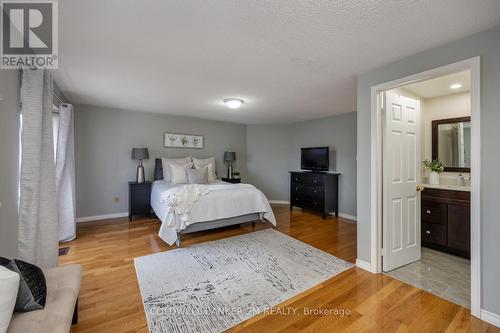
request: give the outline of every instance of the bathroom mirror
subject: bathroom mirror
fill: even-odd
[[[432,158],[441,160],[444,167],[444,171],[455,172],[470,172],[471,150],[471,126],[470,117],[462,117],[458,118],[452,118],[432,121]]]

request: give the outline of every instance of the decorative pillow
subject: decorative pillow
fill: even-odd
[[[40,268],[34,265],[28,263],[21,260],[16,259],[11,261],[4,266],[8,269],[19,274],[20,279],[16,302],[14,310],[18,312],[27,312],[35,310],[43,309],[45,305],[47,292],[45,276]],[[5,263],[5,258],[2,258],[2,263]]]
[[[216,181],[217,176],[215,171],[216,169],[215,158],[213,157],[205,159],[201,159],[195,158],[193,156],[193,162],[195,169],[199,169],[203,168],[207,166],[209,167],[208,180],[209,182],[213,182]]]
[[[172,184],[183,184],[188,182],[187,170],[192,168],[192,163],[181,165],[171,163],[169,165],[171,181]]]
[[[183,158],[174,158],[170,159],[166,158],[162,158],[163,180],[167,181],[171,181],[169,164],[174,163],[172,164],[177,164],[182,165],[193,162],[190,156],[187,157]]]
[[[209,168],[208,166],[200,169],[189,169],[187,170],[188,180],[190,184],[208,184],[208,174]]]
[[[5,333],[8,329],[16,302],[19,286],[20,278],[18,273],[14,272],[7,268],[0,265],[0,329],[0,333]]]

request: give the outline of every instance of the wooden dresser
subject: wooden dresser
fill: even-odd
[[[338,173],[324,173],[302,172],[290,172],[291,177],[290,188],[290,209],[293,209],[294,206],[321,213],[325,219],[328,213],[334,212],[336,217],[338,214]]]
[[[429,188],[425,188],[421,196],[422,245],[442,251],[468,258],[470,258],[470,192],[464,191],[457,191]]]

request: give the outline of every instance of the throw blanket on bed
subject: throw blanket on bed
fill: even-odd
[[[190,215],[193,205],[199,200],[201,196],[208,194],[208,186],[196,184],[191,184],[190,185],[186,185],[174,189],[166,194],[165,203],[167,206],[167,212],[169,213],[165,222],[169,227],[174,227],[178,229],[184,229],[190,220]],[[178,223],[180,220],[180,226]]]

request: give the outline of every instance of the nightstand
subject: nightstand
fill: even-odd
[[[136,181],[129,181],[129,221],[132,221],[132,217],[135,215],[145,215],[149,217],[151,216],[151,209],[150,202],[151,188],[152,182],[137,183]]]
[[[241,178],[231,178],[233,179],[227,178],[221,178],[222,181],[235,184],[240,183],[241,183]]]

